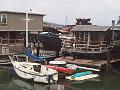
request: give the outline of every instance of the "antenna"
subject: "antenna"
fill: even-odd
[[[66,15],[65,19],[66,17],[66,25],[69,25],[68,20],[68,16]]]

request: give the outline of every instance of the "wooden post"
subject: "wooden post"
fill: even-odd
[[[87,50],[88,50],[90,43],[90,32],[86,33],[88,34],[88,37],[87,40],[88,38],[87,43]]]
[[[90,32],[88,32],[88,43],[87,43],[89,47],[90,41]]]
[[[110,61],[112,60],[111,53],[111,48],[108,47],[108,50],[106,54],[107,55],[107,59],[106,70],[108,72],[113,72],[113,71]]]
[[[107,52],[107,64],[110,64],[110,62],[112,59],[111,55],[111,51],[109,49]]]

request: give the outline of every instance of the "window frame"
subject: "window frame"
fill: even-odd
[[[6,20],[6,22],[3,24],[7,24],[7,18],[7,14],[3,13],[4,14],[0,14],[0,21],[3,22],[3,17],[5,14]]]

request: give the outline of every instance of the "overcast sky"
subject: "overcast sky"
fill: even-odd
[[[111,25],[111,21],[114,19],[117,20],[119,15],[120,15],[120,0],[0,0],[0,10],[21,11],[25,11],[31,9],[36,12],[46,14],[46,16],[44,18],[45,21],[47,21],[60,24],[74,24],[76,22],[76,18],[91,18],[91,22],[94,24],[101,25]]]

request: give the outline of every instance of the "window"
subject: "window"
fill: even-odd
[[[99,34],[101,33],[97,32],[92,32],[91,35],[91,40],[94,41],[98,41],[99,39]],[[101,37],[102,37],[102,36],[101,35]]]
[[[0,20],[1,22],[6,24],[7,22],[7,14],[1,14]]]
[[[80,32],[80,37],[79,38],[82,42],[84,39],[84,32]]]
[[[88,32],[84,32],[84,41],[88,41]]]

